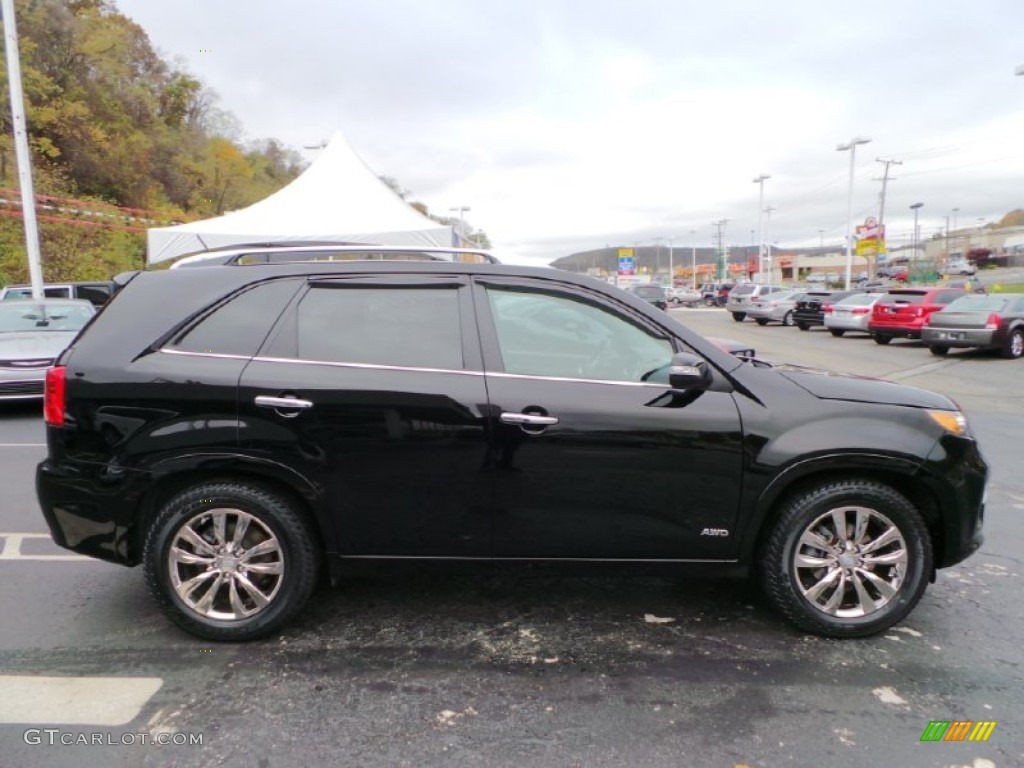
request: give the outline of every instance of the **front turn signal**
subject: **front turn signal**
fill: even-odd
[[[957,411],[935,410],[928,410],[927,412],[932,419],[949,433],[959,436],[966,436],[968,433],[968,428],[967,421],[963,413]]]

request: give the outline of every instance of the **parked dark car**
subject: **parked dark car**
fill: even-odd
[[[1024,294],[1014,294],[972,295],[968,294],[960,297],[940,311],[929,314],[922,329],[922,340],[934,355],[945,356],[951,348],[974,348],[998,350],[1004,358],[1017,359],[1024,356]]]
[[[924,287],[892,289],[873,306],[868,329],[875,342],[882,345],[889,344],[894,337],[920,339],[922,329],[929,315],[942,309],[955,300],[964,296],[963,290],[945,288]]]
[[[35,479],[42,510],[56,543],[83,554],[143,569],[152,595],[169,618],[191,633],[214,640],[243,640],[275,633],[310,599],[323,567],[337,583],[353,562],[417,559],[663,564],[677,573],[758,575],[772,604],[800,629],[832,637],[857,637],[879,632],[902,620],[918,602],[935,570],[961,562],[981,545],[987,467],[962,412],[944,395],[903,385],[736,358],[638,297],[586,276],[556,270],[483,264],[377,261],[210,267],[139,273],[124,286],[48,372],[44,409],[48,450]]]
[[[832,305],[845,298],[863,292],[852,289],[852,291],[810,291],[797,301],[793,312],[792,321],[801,331],[806,331],[815,326],[824,325],[825,314],[832,311]]]
[[[667,299],[667,294],[665,288],[660,285],[652,283],[633,285],[626,290],[632,294],[662,310],[666,310],[668,306]]]

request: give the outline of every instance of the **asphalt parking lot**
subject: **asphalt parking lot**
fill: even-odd
[[[1024,429],[1023,363],[969,351],[938,360],[917,343],[896,341],[884,348],[856,335],[835,339],[824,331],[736,323],[721,309],[672,310],[675,316],[701,333],[749,342],[761,356],[897,380],[950,394],[965,408],[992,469],[984,548],[965,563],[941,572],[908,622],[874,639],[836,642],[802,635],[782,622],[747,583],[695,582],[648,574],[569,573],[547,569],[391,570],[363,575],[336,589],[322,588],[300,619],[276,638],[244,645],[209,645],[169,626],[150,602],[139,571],[71,557],[48,542],[32,489],[32,469],[44,452],[39,406],[0,406],[0,538],[0,766],[290,766],[294,765],[653,766],[1014,766],[1024,764],[1024,676],[1019,639],[1024,633],[1020,596],[1024,483],[1019,446]],[[934,720],[996,721],[988,742],[921,742],[924,729]],[[105,706],[84,710],[71,706],[70,685],[100,686],[100,677],[114,677]],[[62,679],[50,692],[25,694],[22,677]],[[202,744],[142,745],[139,734],[187,741],[201,735]],[[102,743],[81,744],[79,736],[99,733]]]

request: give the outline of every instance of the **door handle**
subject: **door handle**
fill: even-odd
[[[312,408],[314,404],[312,401],[300,399],[292,396],[281,397],[277,396],[257,395],[254,400],[256,406],[261,407],[286,410],[303,410]]]
[[[499,418],[502,423],[513,425],[526,426],[550,426],[560,423],[557,417],[525,413],[502,412]]]

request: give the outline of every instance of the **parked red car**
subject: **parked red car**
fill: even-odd
[[[924,287],[892,289],[874,305],[871,319],[868,324],[868,330],[876,343],[886,345],[895,337],[919,339],[927,317],[965,294],[962,290],[945,288]]]

